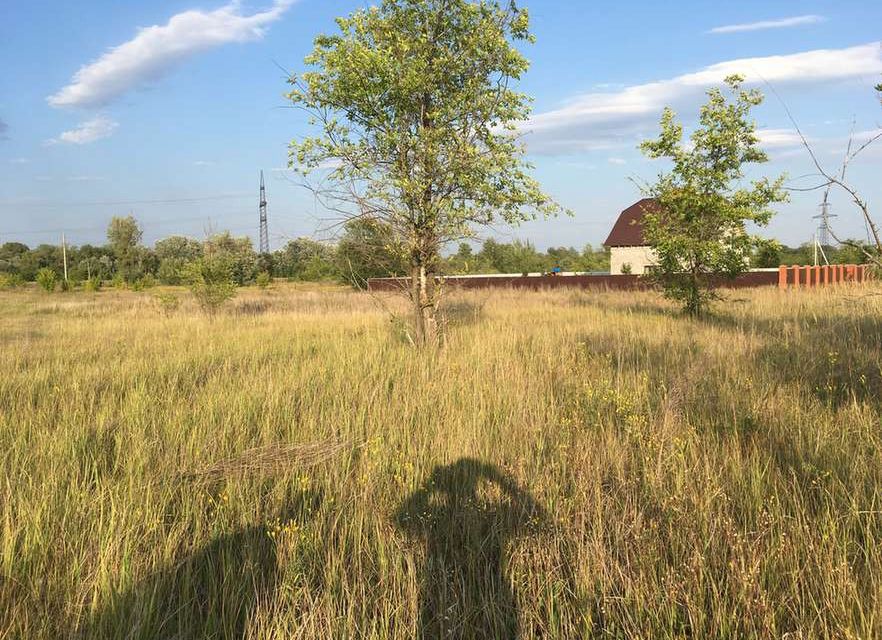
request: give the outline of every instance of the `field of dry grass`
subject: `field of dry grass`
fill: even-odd
[[[447,346],[430,356],[412,350],[374,298],[340,289],[311,290],[278,284],[268,291],[245,291],[212,321],[189,302],[165,315],[148,293],[106,291],[47,295],[31,291],[0,292],[0,638],[746,638],[882,638],[882,297],[857,297],[868,290],[738,291],[707,321],[685,319],[651,293],[481,292],[451,298]]]

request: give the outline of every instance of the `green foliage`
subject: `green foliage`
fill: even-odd
[[[142,237],[142,231],[136,219],[132,216],[121,217],[115,216],[110,221],[107,231],[107,239],[116,260],[116,272],[121,275],[126,282],[133,282],[141,275],[142,271],[143,254],[140,245]]]
[[[42,289],[48,293],[50,293],[54,291],[56,287],[58,278],[56,272],[49,268],[43,267],[36,274],[36,282]]]
[[[258,287],[262,289],[266,289],[270,285],[272,281],[272,277],[270,276],[269,272],[265,271],[261,271],[255,278],[255,283]]]
[[[83,286],[84,290],[90,292],[96,292],[100,290],[102,285],[102,281],[98,276],[94,276],[84,281]]]
[[[149,273],[142,276],[132,284],[132,291],[143,291],[152,287],[156,286],[156,279]]]
[[[291,142],[289,166],[306,174],[320,169],[323,196],[339,211],[358,211],[358,217],[385,223],[395,238],[391,245],[404,251],[416,288],[412,294],[418,339],[428,341],[433,337],[438,291],[433,284],[443,246],[452,241],[473,235],[475,228],[501,220],[511,224],[560,211],[560,207],[542,192],[523,157],[524,149],[515,136],[516,126],[529,116],[529,98],[512,88],[530,65],[516,45],[532,42],[527,12],[513,2],[452,0],[443,3],[424,0],[383,0],[378,7],[357,10],[348,17],[338,19],[339,34],[317,36],[312,53],[305,59],[311,70],[291,79],[290,101],[313,115],[312,123],[320,128],[318,135]]]
[[[0,290],[10,290],[22,286],[23,282],[22,278],[17,274],[13,274],[0,272]]]
[[[621,273],[626,275],[630,275],[632,272],[632,265],[629,263],[623,263],[621,267]]]
[[[156,275],[163,284],[176,285],[182,283],[182,270],[187,263],[196,259],[202,255],[202,245],[197,241],[181,236],[170,236],[155,243],[154,252],[158,263]]]
[[[234,266],[228,255],[206,252],[204,256],[187,264],[184,270],[184,278],[201,309],[210,315],[214,315],[225,302],[233,298],[236,293],[236,283],[234,279]]]
[[[111,287],[116,288],[114,289],[122,290],[127,288],[127,283],[122,273],[116,273],[111,281]]]
[[[759,268],[770,268],[779,266],[781,263],[782,246],[778,241],[761,239],[763,240],[757,240],[757,245],[751,261],[753,266]]]
[[[662,114],[660,136],[655,140],[645,141],[640,147],[649,158],[668,158],[672,166],[669,172],[660,174],[656,182],[644,190],[661,204],[660,211],[648,211],[643,218],[644,236],[657,254],[655,273],[667,296],[682,303],[686,313],[699,316],[715,297],[714,281],[722,276],[733,278],[747,269],[749,257],[757,244],[757,238],[746,233],[745,224],[767,225],[773,213],[769,205],[786,200],[787,194],[782,188],[783,178],[754,180],[749,187],[742,184],[745,165],[764,163],[768,158],[759,146],[755,122],[750,119],[750,111],[764,100],[760,91],[741,89],[741,76],[730,76],[725,80],[734,98],[730,102],[717,87],[707,92],[709,100],[701,109],[698,128],[690,135],[690,145],[683,144],[683,128],[669,107]]]
[[[229,269],[231,279],[236,285],[241,286],[254,280],[258,270],[258,258],[253,249],[251,239],[247,237],[234,238],[230,232],[226,231],[221,233],[213,235],[206,239],[203,248],[203,255],[210,255],[226,264]]]
[[[171,292],[165,291],[160,291],[152,295],[164,315],[169,316],[175,312],[179,308],[180,302],[178,296]]]
[[[287,243],[284,247],[273,254],[274,275],[297,281],[315,281],[339,279],[340,275],[337,264],[335,247],[307,238],[298,238]]]
[[[343,234],[338,243],[336,257],[342,280],[357,288],[364,288],[369,277],[398,276],[406,274],[408,270],[407,249],[396,237],[390,225],[381,221],[365,218],[351,220],[345,224]]]

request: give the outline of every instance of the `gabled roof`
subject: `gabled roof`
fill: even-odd
[[[622,211],[603,246],[609,247],[646,246],[643,236],[642,220],[645,213],[650,212],[654,213],[660,210],[660,204],[653,198],[644,198]]]

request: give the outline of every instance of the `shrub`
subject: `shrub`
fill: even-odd
[[[101,278],[94,276],[84,281],[83,286],[84,290],[91,292],[96,292],[100,290],[102,283]]]
[[[261,271],[256,277],[255,281],[256,285],[262,289],[266,289],[270,285],[272,280],[270,274],[266,271]]]
[[[156,286],[156,280],[152,275],[148,273],[143,276],[137,280],[132,284],[132,290],[137,291],[142,291]]]
[[[124,277],[121,273],[117,273],[111,280],[111,286],[116,289],[125,289],[127,285]]]
[[[57,282],[57,275],[53,269],[44,267],[37,271],[36,276],[36,281],[38,285],[48,293],[54,292]]]
[[[168,292],[160,292],[153,294],[153,296],[164,315],[169,316],[178,309],[180,302],[179,298],[174,293]]]
[[[0,290],[7,290],[19,287],[23,284],[23,280],[18,274],[0,273]]]
[[[225,302],[235,296],[236,286],[233,276],[233,267],[229,259],[222,255],[215,254],[200,258],[190,263],[185,267],[183,275],[199,305],[204,312],[214,315]]]

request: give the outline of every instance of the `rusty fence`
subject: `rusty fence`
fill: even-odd
[[[796,265],[779,267],[778,276],[778,284],[781,289],[805,287],[813,287],[844,283],[856,283],[868,281],[872,278],[871,266],[864,264],[839,264],[835,265],[815,266],[806,266]]]

